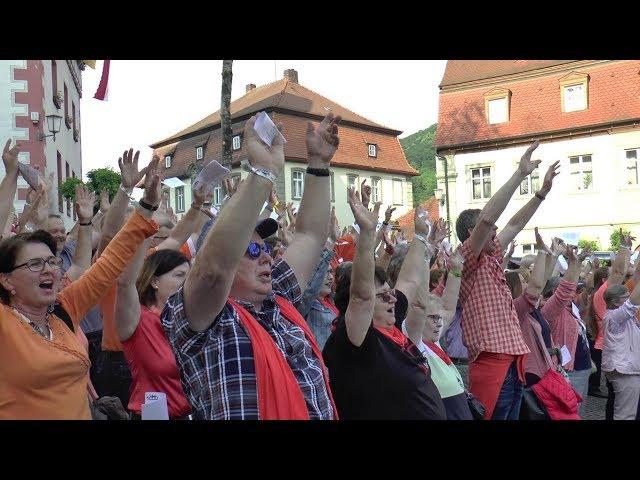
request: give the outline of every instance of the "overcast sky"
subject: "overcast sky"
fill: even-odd
[[[148,163],[152,150],[147,146],[187,127],[219,109],[222,60],[194,61],[151,61],[111,60],[108,101],[104,102],[93,99],[101,76],[103,62],[98,60],[95,71],[87,67],[83,73],[83,97],[81,101],[81,118],[83,173],[98,167],[111,166],[117,169],[117,159],[125,148],[132,147],[141,150],[141,164]],[[242,96],[248,83],[253,83],[259,86],[282,78],[285,69],[293,68],[298,71],[299,83],[351,110],[378,123],[403,131],[402,138],[437,122],[438,86],[442,78],[446,60],[386,61],[352,61],[236,60],[233,64],[233,82],[232,101]]]

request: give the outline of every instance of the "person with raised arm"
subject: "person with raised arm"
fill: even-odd
[[[341,118],[330,113],[317,125],[308,122],[306,136],[308,169],[305,178],[304,193],[296,219],[296,230],[290,245],[279,262],[274,263],[264,239],[276,233],[279,224],[273,219],[258,220],[260,212],[284,166],[284,143],[278,135],[270,146],[260,139],[254,128],[256,115],[246,122],[244,132],[249,162],[243,167],[250,172],[221,211],[198,253],[184,286],[168,299],[161,317],[164,329],[176,356],[186,394],[197,418],[213,420],[246,419],[318,419],[329,420],[337,418],[321,353],[304,319],[294,306],[300,301],[326,240],[329,217],[329,163],[339,145],[338,126]]]
[[[464,342],[469,352],[469,370],[470,390],[486,408],[486,419],[518,419],[523,392],[524,374],[524,357],[530,351],[523,338],[517,313],[513,306],[512,297],[507,286],[502,266],[505,248],[525,226],[551,190],[553,179],[557,174],[558,162],[553,163],[546,173],[542,187],[529,202],[518,211],[499,234],[495,225],[515,191],[524,179],[539,166],[540,160],[532,161],[531,157],[538,144],[537,140],[526,151],[512,177],[495,193],[482,210],[464,210],[459,216],[456,223],[456,232],[462,245],[460,252],[465,260],[460,295],[460,301],[463,311],[461,319]]]

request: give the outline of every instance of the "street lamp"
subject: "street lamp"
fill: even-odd
[[[56,135],[60,130],[62,120],[62,116],[54,114],[46,116],[47,129],[51,132],[49,135],[44,135],[44,133],[41,133],[39,139],[41,141],[48,137],[52,137],[55,142]]]

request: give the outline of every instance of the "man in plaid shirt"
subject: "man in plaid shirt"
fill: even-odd
[[[469,351],[469,372],[470,390],[486,407],[486,419],[518,419],[523,392],[524,370],[524,356],[529,350],[523,338],[518,318],[502,267],[505,248],[525,226],[550,191],[553,178],[557,175],[558,161],[549,167],[542,187],[528,203],[517,212],[500,233],[496,235],[497,228],[495,224],[522,181],[538,167],[540,160],[531,161],[531,155],[538,145],[537,140],[526,151],[512,177],[499,189],[482,210],[470,209],[462,211],[456,222],[456,232],[462,244],[460,251],[465,260],[460,293],[460,300],[463,310],[461,322],[464,342]]]
[[[326,369],[313,340],[305,331],[304,319],[298,324],[291,320],[293,307],[282,304],[282,299],[295,305],[300,300],[326,241],[330,207],[329,196],[329,164],[339,144],[338,131],[339,116],[328,114],[319,125],[308,124],[306,135],[308,166],[303,196],[297,217],[295,234],[282,260],[274,265],[269,248],[263,240],[277,231],[277,224],[272,218],[257,222],[260,210],[272,191],[276,177],[284,168],[284,140],[277,134],[270,146],[261,140],[254,129],[256,115],[246,122],[244,133],[250,172],[220,213],[197,255],[189,276],[180,290],[169,299],[162,314],[163,327],[175,352],[185,392],[198,419],[228,419],[295,418],[336,419],[327,380]],[[286,306],[290,318],[283,315]]]

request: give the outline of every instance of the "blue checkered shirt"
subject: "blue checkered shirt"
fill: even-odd
[[[255,368],[251,341],[241,324],[234,309],[227,303],[208,329],[202,332],[196,332],[190,328],[184,307],[183,289],[181,289],[167,301],[161,317],[163,327],[176,356],[184,391],[194,411],[196,418],[212,420],[258,419],[259,413]],[[302,294],[294,272],[286,262],[281,260],[272,267],[273,292],[264,300],[261,312],[257,312],[253,304],[238,302],[252,314],[269,334],[285,357],[299,384],[307,404],[310,419],[333,419],[333,411],[323,376],[322,367],[303,331],[283,317],[275,300],[275,293],[295,304],[300,301]]]

